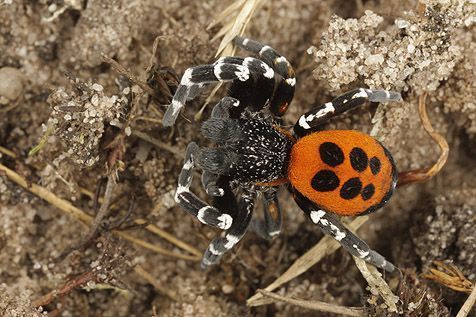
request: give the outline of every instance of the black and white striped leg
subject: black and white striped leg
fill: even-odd
[[[322,231],[336,239],[341,244],[343,248],[353,255],[360,258],[373,265],[386,271],[391,272],[395,271],[395,266],[389,262],[381,255],[375,251],[371,250],[367,244],[349,230],[337,219],[332,215],[314,205],[313,203],[296,191],[294,190],[295,199],[300,208],[306,213],[313,223],[319,226]]]
[[[327,122],[330,118],[363,104],[365,101],[378,102],[402,101],[400,93],[391,91],[359,88],[345,93],[331,101],[315,108],[301,116],[294,126],[294,132],[296,136],[301,137],[319,129],[321,125]]]
[[[253,220],[252,224],[255,232],[260,236],[265,239],[269,240],[273,239],[279,235],[281,231],[282,223],[282,213],[280,208],[277,194],[279,189],[275,187],[271,187],[263,193],[263,201],[264,221],[257,220]]]
[[[207,204],[200,199],[193,193],[190,190],[193,177],[193,169],[195,164],[194,160],[200,148],[193,142],[188,145],[186,153],[185,161],[179,176],[178,185],[175,196],[175,201],[188,212],[194,216],[201,222],[205,224],[225,230],[231,228],[233,221],[231,214],[221,212],[220,210]]]
[[[203,85],[207,83],[234,81],[236,80],[243,82],[247,81],[254,76],[260,76],[267,79],[270,84],[274,86],[274,71],[264,62],[255,58],[249,57],[245,58],[229,57],[225,57],[210,65],[203,65],[187,69],[184,74],[176,91],[171,103],[164,114],[163,121],[163,126],[169,126],[173,125],[180,111],[184,106],[189,97],[191,92],[195,95],[198,94],[198,89]]]
[[[242,238],[246,232],[251,220],[256,196],[256,192],[253,188],[248,190],[245,190],[240,199],[238,206],[238,212],[231,227],[225,232],[224,236],[214,239],[209,245],[203,256],[202,263],[202,267],[205,268],[211,265],[218,263],[223,255],[234,247]]]
[[[241,37],[236,37],[233,42],[238,46],[246,50],[257,54],[282,77],[277,83],[273,97],[270,103],[270,111],[277,116],[282,116],[286,111],[292,99],[293,99],[296,82],[295,73],[293,68],[287,59],[271,47],[250,39]]]

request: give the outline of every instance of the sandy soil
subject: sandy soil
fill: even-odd
[[[306,219],[283,188],[281,194],[286,217],[282,234],[273,241],[264,241],[252,232],[217,266],[203,272],[199,266],[200,254],[219,232],[201,225],[172,202],[185,147],[191,141],[208,144],[199,134],[200,124],[193,119],[213,89],[205,89],[199,97],[189,103],[173,128],[163,128],[160,120],[185,68],[214,61],[220,39],[212,41],[221,26],[207,27],[230,4],[226,1],[100,0],[0,1],[0,316],[149,316],[336,316],[282,303],[249,308],[245,301],[277,278],[322,238],[322,232]],[[364,307],[365,316],[455,316],[476,282],[476,80],[476,43],[475,39],[476,5],[473,1],[455,0],[351,1],[277,0],[260,2],[243,34],[273,47],[289,59],[297,71],[297,92],[283,124],[290,127],[301,113],[357,86],[401,91],[405,101],[386,105],[369,104],[329,122],[328,129],[356,129],[372,134],[390,149],[400,171],[429,167],[438,159],[440,150],[423,128],[418,111],[419,96],[428,94],[426,105],[433,128],[447,140],[450,149],[448,161],[440,173],[429,181],[400,188],[386,207],[371,216],[358,234],[401,269],[403,275],[385,275],[385,280],[398,298],[396,313],[366,284],[350,255],[340,249],[277,290],[277,294],[345,306]],[[428,277],[431,268],[451,268],[461,276],[443,282]],[[212,105],[227,91],[221,88],[211,101]],[[207,198],[197,181],[194,187],[201,197]],[[205,108],[202,119],[207,119],[211,107]]]

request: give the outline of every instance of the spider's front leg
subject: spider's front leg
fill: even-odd
[[[178,185],[175,196],[175,201],[188,212],[194,216],[201,222],[205,224],[225,230],[231,227],[233,222],[233,218],[230,214],[222,212],[216,208],[207,204],[200,199],[193,193],[190,190],[193,177],[193,169],[195,165],[195,160],[200,151],[196,143],[193,142],[188,145],[186,153],[185,161],[179,176]]]
[[[293,190],[295,200],[299,207],[305,212],[312,222],[319,226],[323,232],[330,235],[340,243],[344,249],[353,255],[362,259],[371,264],[388,272],[392,272],[395,270],[395,266],[374,250],[370,249],[368,245],[344,226],[341,222],[332,215],[321,209],[301,194],[295,190]]]
[[[301,116],[294,126],[294,134],[299,137],[302,137],[317,130],[331,118],[344,112],[360,105],[367,101],[376,102],[382,102],[401,101],[402,99],[400,93],[391,91],[359,88],[345,93],[331,101],[315,108]]]
[[[240,82],[254,81],[259,76],[260,80],[263,98],[268,98],[272,93],[274,89],[274,71],[264,62],[258,59],[250,57],[245,58],[231,57],[225,57],[220,59],[213,64],[207,65],[203,65],[187,69],[184,73],[170,105],[164,115],[163,120],[163,126],[169,126],[173,125],[180,111],[191,96],[198,94],[200,88],[205,84],[210,83],[235,81]],[[249,91],[250,86],[246,85]]]
[[[254,203],[256,196],[256,191],[252,188],[247,189],[243,189],[243,192],[238,204],[238,210],[231,227],[225,232],[224,236],[214,239],[209,245],[203,256],[202,263],[202,267],[205,268],[211,265],[218,263],[223,255],[234,247],[242,238],[246,232],[251,220],[254,207]]]

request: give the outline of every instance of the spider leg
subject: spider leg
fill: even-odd
[[[270,111],[277,116],[282,116],[286,111],[294,95],[296,81],[294,69],[286,58],[280,54],[274,49],[269,46],[247,38],[239,37],[240,36],[234,38],[234,43],[238,46],[248,51],[258,54],[260,58],[273,68],[281,77],[277,84],[272,100],[270,102]]]
[[[295,190],[293,190],[295,200],[299,207],[304,211],[314,224],[318,225],[323,232],[331,236],[341,244],[343,248],[353,255],[360,258],[373,265],[386,271],[391,272],[395,271],[395,266],[374,250],[370,249],[368,245],[344,226],[341,222],[332,215],[318,207],[304,196]]]
[[[346,111],[361,105],[366,101],[377,102],[383,102],[398,101],[402,100],[401,95],[397,92],[382,90],[376,90],[360,88],[345,93],[331,101],[315,108],[301,116],[294,126],[294,134],[299,137],[302,137],[319,129],[323,123],[327,122],[331,118]]]
[[[250,57],[245,58],[231,57],[225,57],[218,60],[213,64],[197,66],[192,68],[188,68],[184,73],[170,105],[164,115],[163,120],[163,126],[169,126],[173,125],[180,111],[184,106],[187,100],[189,100],[191,95],[197,95],[200,87],[207,83],[235,81],[240,82],[245,82],[251,79],[253,81],[257,77],[263,78],[260,82],[268,82],[267,89],[271,97],[274,86],[274,71],[264,61]],[[248,84],[248,88],[251,86]]]
[[[283,220],[282,213],[280,208],[277,193],[278,195],[278,187],[271,187],[263,193],[263,201],[264,221],[253,220],[252,225],[255,232],[260,236],[265,239],[269,240],[273,239],[280,234]]]
[[[195,164],[195,157],[198,153],[199,149],[195,142],[193,142],[188,145],[184,164],[179,176],[178,185],[175,196],[175,201],[188,212],[194,216],[201,222],[205,224],[225,230],[231,227],[233,222],[233,218],[230,214],[224,213],[214,207],[207,204],[200,199],[193,193],[190,191],[193,175],[193,168]]]
[[[238,205],[238,211],[231,227],[225,232],[224,236],[214,239],[209,245],[203,256],[201,267],[205,268],[211,265],[218,263],[223,255],[234,247],[242,238],[246,232],[252,217],[252,213],[256,196],[256,192],[254,189],[244,190],[244,191]]]

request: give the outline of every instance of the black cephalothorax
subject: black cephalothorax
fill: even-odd
[[[266,122],[258,119],[235,119],[211,118],[202,124],[202,134],[220,145],[215,148],[204,148],[197,157],[197,164],[204,169],[213,173],[231,176],[235,180],[243,184],[264,183],[271,182],[286,177],[287,167],[292,143],[291,139]]]

